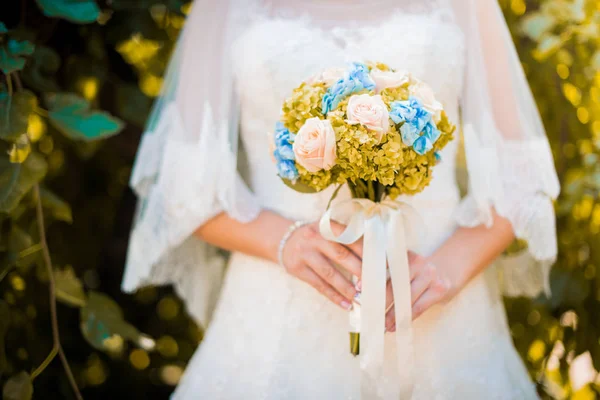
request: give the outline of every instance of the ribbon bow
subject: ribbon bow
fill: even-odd
[[[332,205],[320,220],[320,232],[325,239],[347,245],[353,243],[364,236],[363,247],[360,335],[361,397],[366,400],[379,399],[410,399],[412,394],[413,378],[412,320],[410,278],[407,250],[413,247],[415,243],[408,243],[406,239],[414,241],[417,237],[415,229],[419,226],[417,211],[408,204],[387,199],[379,203],[366,199],[352,199]],[[397,372],[399,379],[392,384],[393,388],[385,389],[381,378],[384,376],[384,348],[387,269],[386,263],[389,265],[395,303]],[[344,231],[337,237],[331,229],[331,218],[347,220],[350,218]]]

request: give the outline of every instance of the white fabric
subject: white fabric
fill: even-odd
[[[253,219],[261,208],[271,209],[293,219],[318,219],[326,208],[331,189],[317,195],[298,194],[279,182],[270,156],[267,133],[272,131],[283,100],[300,81],[324,68],[358,60],[378,60],[410,72],[432,85],[453,121],[459,121],[459,104],[462,108],[471,193],[460,206],[455,176],[457,140],[442,151],[443,163],[435,168],[433,182],[423,193],[403,200],[413,205],[424,218],[427,239],[418,250],[428,255],[454,231],[457,220],[464,225],[489,224],[492,207],[511,220],[517,234],[530,242],[530,254],[539,260],[552,260],[556,251],[551,200],[559,191],[547,140],[498,6],[491,0],[308,0],[220,1],[196,0],[170,70],[164,95],[153,113],[131,180],[142,201],[131,240],[123,289],[130,291],[147,284],[173,283],[194,317],[205,325],[218,293],[222,294],[200,350],[194,357],[174,397],[178,399],[358,399],[358,361],[348,354],[347,314],[306,285],[286,275],[278,266],[239,254],[232,255],[222,293],[219,284],[224,265],[215,250],[189,235],[209,218],[223,211],[244,222]],[[435,307],[413,323],[416,362],[411,366],[416,380],[413,399],[532,399],[537,397],[510,339],[494,268],[488,269],[447,305]],[[528,263],[521,275],[517,265],[501,275],[515,294],[538,292],[543,278],[523,289],[512,284],[515,276],[545,276],[537,263]],[[248,164],[250,193],[236,171],[238,119]],[[387,365],[380,385],[394,385],[394,365]],[[386,352],[395,352],[393,335],[386,335]],[[481,49],[493,49],[493,57]],[[343,190],[340,201],[350,195]]]

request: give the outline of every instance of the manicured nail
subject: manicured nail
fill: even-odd
[[[346,301],[342,301],[341,306],[345,309],[349,311],[352,309],[352,304]]]
[[[357,291],[361,291],[362,289],[362,282],[360,279],[356,284],[355,288],[356,288]]]

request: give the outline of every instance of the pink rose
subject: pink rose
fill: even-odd
[[[345,68],[328,68],[321,72],[310,77],[306,82],[308,84],[312,84],[318,82],[324,82],[328,86],[330,86],[337,82],[339,79],[343,77],[346,72]]]
[[[347,118],[346,122],[353,125],[360,124],[372,131],[376,132],[376,137],[380,143],[384,134],[386,134],[389,128],[389,114],[387,106],[383,101],[380,95],[376,95],[372,96],[368,94],[354,95],[350,97],[347,108]]]
[[[383,90],[387,88],[391,88],[398,87],[410,82],[410,76],[407,72],[401,71],[384,71],[377,69],[373,69],[370,73],[371,78],[373,79],[376,85],[376,92],[379,93]]]
[[[296,157],[296,162],[312,173],[322,170],[329,170],[335,165],[336,155],[336,141],[335,132],[329,120],[322,120],[315,117],[307,120],[297,133],[293,146],[293,150]]]

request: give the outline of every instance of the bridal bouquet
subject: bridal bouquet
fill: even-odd
[[[279,175],[285,184],[300,192],[309,193],[321,191],[332,185],[347,184],[355,200],[348,204],[355,222],[348,223],[349,229],[340,236],[332,235],[329,222],[330,209],[321,221],[321,232],[326,238],[348,244],[365,235],[361,301],[356,303],[351,315],[351,352],[356,355],[359,351],[359,331],[373,324],[380,325],[382,333],[385,302],[386,257],[389,265],[395,296],[397,324],[401,322],[397,311],[407,304],[399,304],[399,297],[407,301],[410,314],[410,289],[406,290],[408,261],[402,251],[403,242],[406,207],[394,200],[400,195],[412,195],[422,191],[431,181],[433,168],[440,159],[439,152],[453,137],[454,127],[428,85],[406,72],[395,70],[382,63],[362,63],[356,62],[345,68],[328,69],[300,84],[283,104],[281,120],[277,124],[272,143],[272,151]],[[365,310],[374,305],[383,309],[376,312],[377,318],[372,320]],[[382,248],[377,241],[393,243]]]

